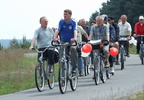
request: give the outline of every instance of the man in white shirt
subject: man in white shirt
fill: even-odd
[[[122,15],[121,18],[121,22],[118,23],[119,28],[120,30],[119,35],[122,36],[129,36],[127,37],[128,39],[128,40],[126,44],[127,51],[127,55],[129,58],[129,42],[131,34],[132,29],[130,23],[127,22],[127,16],[126,15]]]

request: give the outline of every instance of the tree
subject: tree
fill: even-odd
[[[20,44],[19,44],[18,40],[16,40],[15,38],[11,40],[10,43],[10,47],[9,48],[11,49],[20,48]]]
[[[23,36],[22,43],[20,43],[22,49],[23,48],[28,48],[30,46],[30,42],[26,39],[26,36]]]
[[[96,12],[95,15],[97,13],[101,14],[99,15],[105,14],[109,16],[113,16],[116,22],[117,22],[117,21],[121,16],[122,15],[126,15],[128,18],[128,22],[131,24],[132,28],[133,29],[136,22],[138,22],[138,19],[140,15],[143,15],[144,17],[144,10],[143,12],[144,6],[143,7],[144,3],[143,0],[110,0],[108,1],[107,2],[102,4],[102,8],[100,8],[100,12]],[[92,17],[94,14],[94,13],[93,12]]]
[[[2,44],[0,42],[0,50],[3,50],[4,48]]]

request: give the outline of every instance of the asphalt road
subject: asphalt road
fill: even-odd
[[[57,82],[55,88],[51,90],[46,86],[44,91],[42,92],[38,92],[36,88],[31,89],[24,91],[19,92],[6,95],[2,96],[0,96],[0,100],[115,100],[119,97],[125,96],[130,94],[134,92],[140,91],[143,87],[144,89],[144,65],[141,65],[140,62],[138,55],[131,55],[131,57],[127,58],[127,59],[124,70],[120,70],[120,65],[115,66],[115,75],[110,78],[111,79],[106,80],[106,83],[99,82],[101,83],[99,85],[95,85],[94,80],[92,80],[93,72],[92,70],[91,73],[91,74],[87,76],[81,77],[79,79],[78,86],[76,91],[72,91],[70,87],[70,85],[68,85],[67,91],[65,94],[61,94],[59,90],[58,84]]]

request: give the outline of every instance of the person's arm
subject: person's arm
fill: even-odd
[[[90,30],[90,34],[89,35],[88,40],[92,40],[93,32],[93,27],[96,25],[93,25]]]
[[[132,25],[128,24],[128,35],[131,36],[131,30],[132,32],[131,26]]]
[[[31,44],[29,48],[29,50],[33,50],[31,49],[35,47],[34,46],[36,40],[34,37],[31,42]]]
[[[71,40],[71,42],[75,42],[77,39],[77,23],[75,21],[73,28],[74,26],[74,30],[73,30],[74,32],[74,36]]]
[[[110,40],[109,35],[109,28],[107,24],[106,29],[106,40],[110,41],[108,40]]]
[[[58,41],[59,38],[58,37],[59,31],[57,29],[54,34],[53,41],[56,41],[54,42]]]
[[[87,40],[90,38],[88,36],[87,33],[82,34],[84,35]]]

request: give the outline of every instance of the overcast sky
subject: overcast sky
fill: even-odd
[[[92,13],[96,12],[94,11],[99,11],[99,8],[103,7],[101,5],[102,3],[108,1],[106,0],[0,0],[0,39],[11,39],[15,38],[18,39],[22,39],[23,36],[26,36],[27,39],[31,39],[33,37],[34,33],[35,30],[40,27],[39,20],[40,17],[42,16],[46,16],[49,22],[48,25],[50,27],[55,27],[57,26],[60,19],[63,18],[63,11],[66,9],[71,9],[73,14],[72,17],[76,19],[77,21],[82,18],[84,18],[88,21]]]

